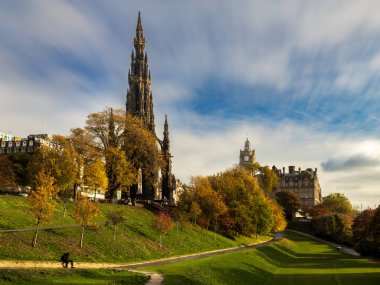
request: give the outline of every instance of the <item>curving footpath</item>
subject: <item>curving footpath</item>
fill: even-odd
[[[145,275],[150,277],[150,280],[145,285],[158,285],[163,284],[164,277],[158,273],[139,270],[137,268],[154,266],[173,263],[181,262],[181,261],[197,259],[234,252],[256,248],[268,245],[283,239],[283,232],[279,233],[276,233],[272,240],[262,243],[251,245],[245,245],[238,247],[229,248],[193,254],[185,255],[177,257],[165,258],[157,260],[126,264],[104,263],[75,262],[75,266],[78,268],[88,269],[107,268],[121,270],[126,270],[144,274]],[[0,268],[62,268],[61,262],[24,261],[6,260],[0,260]]]

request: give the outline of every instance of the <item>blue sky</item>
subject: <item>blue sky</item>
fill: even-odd
[[[83,126],[86,116],[107,106],[124,108],[128,85],[127,78],[138,11],[142,12],[142,20],[152,78],[152,89],[154,98],[157,133],[162,133],[164,115],[168,114],[171,136],[174,172],[185,182],[192,175],[207,175],[229,168],[238,162],[239,152],[248,136],[255,148],[259,162],[269,165],[318,168],[323,194],[342,192],[357,205],[372,206],[380,203],[379,185],[380,181],[380,30],[380,1],[243,1],[209,0],[115,1],[18,1],[0,1],[0,91],[2,106],[0,130],[18,136],[42,132],[68,134],[71,128]]]

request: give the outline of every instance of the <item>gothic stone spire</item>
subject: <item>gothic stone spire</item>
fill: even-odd
[[[131,55],[131,66],[128,75],[129,88],[127,92],[127,98],[126,109],[127,113],[131,114],[140,118],[147,129],[155,135],[155,129],[153,109],[153,97],[150,90],[151,78],[148,63],[148,57],[144,51],[145,45],[145,39],[143,35],[143,31],[140,12],[139,11],[137,23],[136,34],[134,40],[134,50]]]
[[[162,145],[162,153],[164,162],[163,166],[162,177],[162,196],[167,198],[169,200],[173,198],[172,183],[172,173],[171,157],[170,150],[169,129],[168,124],[167,115],[165,115],[165,120]]]
[[[167,117],[167,115],[165,115],[164,131],[163,134],[164,137],[163,138],[162,148],[163,152],[170,152],[170,148],[169,131]]]

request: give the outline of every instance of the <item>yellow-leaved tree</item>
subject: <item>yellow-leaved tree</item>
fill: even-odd
[[[86,227],[93,225],[93,218],[98,214],[99,210],[95,205],[95,204],[91,202],[85,197],[80,195],[77,199],[75,210],[75,220],[81,225],[81,229],[80,246],[82,249],[83,245],[84,231]]]
[[[85,185],[87,185],[94,188],[94,200],[96,200],[96,194],[100,192],[104,192],[107,189],[108,185],[108,179],[106,173],[104,164],[101,158],[97,157],[95,160],[84,167],[84,173],[83,178]]]
[[[28,198],[29,203],[32,207],[32,212],[34,217],[36,221],[36,228],[34,237],[32,242],[32,246],[35,247],[36,245],[38,234],[40,224],[49,220],[52,214],[54,203],[53,197],[55,193],[53,185],[54,183],[54,178],[48,173],[41,169],[37,174],[34,181],[34,188]]]

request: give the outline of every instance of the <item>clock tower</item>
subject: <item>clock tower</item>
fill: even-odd
[[[240,153],[239,166],[244,167],[246,167],[251,164],[255,162],[256,162],[255,152],[254,148],[252,151],[251,148],[250,143],[248,139],[249,138],[247,138],[244,145],[244,150],[240,150]]]

